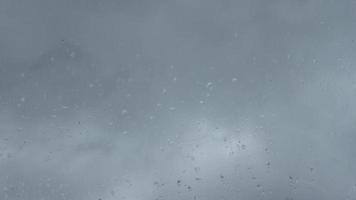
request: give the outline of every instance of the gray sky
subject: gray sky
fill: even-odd
[[[315,200],[356,199],[356,61],[354,56],[356,48],[356,2],[347,0],[245,0],[150,0],[0,0],[0,200],[7,200],[203,200],[234,200],[238,199],[259,200]]]

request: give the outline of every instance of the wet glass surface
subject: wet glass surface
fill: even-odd
[[[247,1],[235,0],[150,0],[0,0],[0,200],[213,200],[220,199],[277,200],[315,200],[356,199],[356,42],[356,1],[306,0],[251,0]]]

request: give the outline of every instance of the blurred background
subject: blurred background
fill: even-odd
[[[182,199],[203,200],[234,200],[238,199],[259,200],[315,200],[356,199],[356,32],[356,1],[348,0],[159,0],[0,0],[0,200],[178,200]]]

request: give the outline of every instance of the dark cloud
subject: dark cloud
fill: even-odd
[[[213,0],[151,1],[80,0],[76,1],[34,0],[0,0],[0,200],[42,200],[89,199],[98,200],[127,199],[208,199],[356,199],[355,124],[356,72],[354,68],[355,32],[354,11],[356,4],[350,1],[292,0],[252,1]]]

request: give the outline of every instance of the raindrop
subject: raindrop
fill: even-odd
[[[122,115],[124,115],[128,113],[129,112],[125,109],[124,108],[121,112]]]
[[[270,167],[271,163],[269,162],[266,163],[267,167]]]

